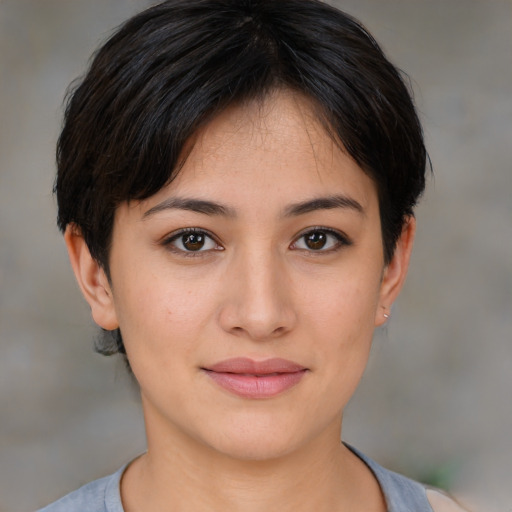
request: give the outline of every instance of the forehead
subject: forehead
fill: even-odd
[[[312,102],[303,96],[288,90],[281,90],[273,93],[261,99],[238,105],[232,105],[219,114],[196,135],[191,156],[202,155],[214,156],[225,151],[227,146],[232,150],[256,150],[273,153],[278,149],[289,148],[290,152],[306,153],[318,146],[325,152],[333,149],[334,143],[320,123]]]
[[[181,171],[176,180],[176,186],[192,179],[202,178],[209,181],[223,180],[226,176],[252,179],[255,185],[267,181],[274,184],[288,177],[290,182],[306,178],[312,181],[339,179],[343,167],[345,181],[357,176],[357,181],[366,182],[366,175],[338,142],[333,139],[319,121],[314,105],[302,95],[285,90],[276,92],[262,100],[227,108],[196,134],[192,142],[193,146]]]
[[[352,197],[366,209],[376,197],[374,182],[361,169],[338,142],[333,140],[319,121],[312,102],[300,95],[289,91],[278,91],[261,100],[228,107],[197,133],[189,143],[184,164],[172,182],[147,200],[137,203],[141,209],[147,209],[170,195],[185,196],[208,200],[219,200],[236,208],[263,201],[266,207],[286,208],[286,204],[337,193]]]

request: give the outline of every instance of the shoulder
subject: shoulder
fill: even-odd
[[[432,508],[434,512],[469,512],[465,509],[454,500],[445,494],[441,491],[434,489],[427,489],[426,491],[427,497]]]
[[[381,466],[373,460],[349,445],[344,444],[367,465],[373,473],[377,480],[385,497],[389,512],[409,512],[413,510],[416,512],[468,512],[453,500],[441,491],[436,489],[431,488]]]
[[[120,495],[119,486],[120,481],[124,468],[109,476],[91,482],[38,511],[39,512],[123,512]]]

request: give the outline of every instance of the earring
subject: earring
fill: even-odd
[[[390,318],[390,315],[386,313],[383,314],[383,315],[386,320]]]

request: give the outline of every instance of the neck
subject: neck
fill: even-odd
[[[163,435],[154,424],[148,431],[148,452],[129,466],[122,479],[122,494],[125,511],[130,512],[137,510],[183,512],[197,509],[206,512],[229,511],[258,512],[273,510],[285,512],[302,510],[320,512],[372,510],[385,510],[380,488],[368,469],[357,457],[340,442],[341,419],[332,424],[322,435],[294,451],[272,459],[250,460],[231,457],[197,442],[182,432]]]

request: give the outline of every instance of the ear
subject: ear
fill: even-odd
[[[70,261],[77,281],[84,296],[90,307],[93,318],[96,324],[107,330],[112,330],[119,327],[117,319],[111,287],[105,272],[101,265],[93,258],[79,228],[75,225],[69,224],[66,229],[64,237],[67,248]]]
[[[392,259],[384,270],[381,285],[379,302],[375,319],[375,326],[382,326],[389,318],[391,306],[398,296],[401,290],[407,274],[411,254],[416,230],[416,222],[414,217],[410,215],[405,222],[400,236],[397,242]]]

